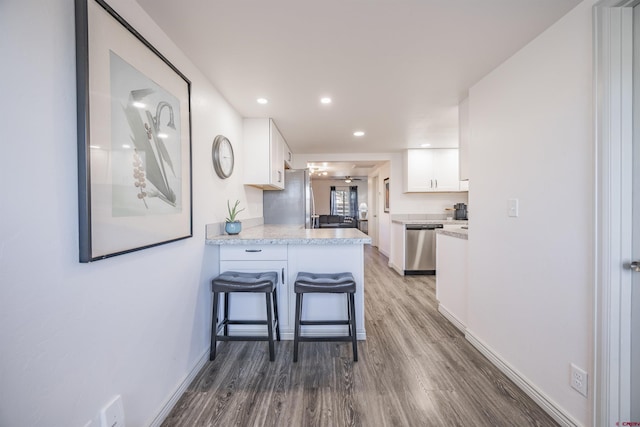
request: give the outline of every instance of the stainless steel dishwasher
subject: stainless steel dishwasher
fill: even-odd
[[[405,275],[418,274],[435,274],[436,266],[436,240],[435,229],[443,228],[443,224],[406,224],[405,237],[405,260],[404,271]]]

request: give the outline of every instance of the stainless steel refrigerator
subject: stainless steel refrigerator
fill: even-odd
[[[264,224],[271,224],[294,225],[302,225],[306,228],[313,228],[312,216],[314,213],[314,208],[313,193],[310,180],[309,171],[305,169],[296,170],[288,169],[285,172],[285,190],[267,190],[263,191]]]

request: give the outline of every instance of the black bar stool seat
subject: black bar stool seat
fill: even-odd
[[[270,361],[275,361],[274,336],[273,331],[275,326],[276,341],[280,341],[280,336],[277,303],[278,272],[261,272],[255,273],[245,272],[225,271],[212,280],[213,305],[210,360],[214,360],[216,356],[217,341],[268,341]],[[230,320],[229,315],[229,294],[234,292],[253,293],[265,293],[267,320]],[[229,336],[228,325],[267,325],[267,336]],[[224,313],[222,321],[218,323],[219,295],[224,295]]]
[[[297,362],[298,354],[298,346],[299,342],[325,342],[329,341],[344,342],[352,342],[353,354],[353,360],[358,361],[355,310],[355,301],[354,296],[356,289],[356,283],[352,274],[348,272],[342,273],[318,273],[298,272],[294,286],[294,290],[296,294],[296,306],[294,340],[294,351],[293,362]],[[343,293],[347,295],[347,320],[302,320],[302,304],[304,293]],[[349,325],[349,335],[345,336],[301,336],[300,331],[302,325]]]

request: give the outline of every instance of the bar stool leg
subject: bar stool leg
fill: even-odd
[[[265,293],[266,304],[267,312],[267,324],[269,347],[269,353],[270,361],[275,361],[275,352],[273,334],[273,325],[272,310],[271,297],[270,293]]]
[[[302,293],[296,293],[296,310],[295,314],[294,337],[294,348],[293,363],[297,362],[298,356],[298,348],[300,332],[301,313],[302,301]]]
[[[213,304],[212,321],[211,338],[211,342],[210,355],[209,360],[212,361],[216,358],[217,337],[218,317],[218,311],[219,295],[216,291],[213,294]]]
[[[353,357],[354,362],[358,362],[357,345],[357,336],[355,308],[354,293],[349,293],[350,310],[350,328],[352,333]]]
[[[223,321],[225,322],[224,327],[223,335],[228,336],[229,336],[228,329],[228,323],[226,323],[229,319],[229,305],[230,295],[227,291],[223,294],[224,296],[224,316]]]
[[[347,292],[345,295],[346,296],[347,308],[347,314],[348,326],[349,336],[352,336],[351,317],[351,307],[349,295]]]
[[[274,286],[273,297],[273,301],[274,313],[276,325],[276,337],[277,341],[281,341],[280,337],[279,318],[278,312],[277,297],[277,292]]]

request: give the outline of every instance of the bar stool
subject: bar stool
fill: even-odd
[[[278,274],[274,272],[264,272],[256,273],[227,271],[212,279],[213,305],[211,340],[210,360],[214,360],[216,356],[216,347],[217,341],[268,341],[270,361],[275,361],[273,329],[275,324],[276,339],[280,342],[280,335],[277,304],[277,294]],[[238,292],[265,293],[267,320],[229,320],[229,293]],[[228,325],[267,325],[267,336],[229,336]],[[222,292],[224,296],[224,318],[218,324],[218,316],[219,296]],[[272,300],[273,302],[273,317],[272,314]],[[222,328],[222,334],[219,333]]]
[[[352,273],[337,273],[321,274],[302,272],[298,272],[294,286],[294,290],[296,294],[296,303],[293,362],[297,362],[298,354],[298,342],[352,342],[354,363],[358,361],[354,296],[356,289],[356,283]],[[347,320],[302,320],[302,307],[303,297],[305,293],[342,293],[347,294]],[[349,336],[312,336],[304,337],[300,336],[300,331],[301,325],[349,325]]]

